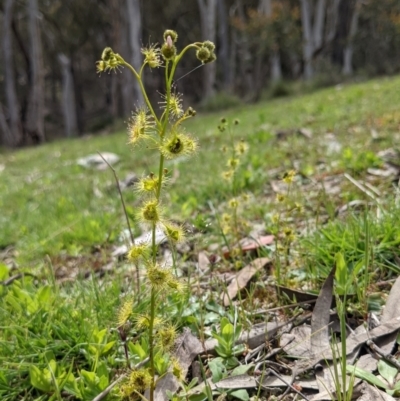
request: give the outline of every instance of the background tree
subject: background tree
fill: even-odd
[[[198,6],[199,6],[201,27],[201,40],[209,40],[214,43],[216,42],[216,22],[217,4],[217,0],[197,0]],[[215,92],[216,70],[216,63],[207,63],[203,68],[203,98],[205,99],[209,98],[213,96]]]
[[[348,75],[361,73],[368,76],[397,73],[400,68],[400,2],[396,0],[200,0],[193,2],[150,0],[68,0],[4,0],[0,5],[1,53],[3,62],[0,66],[0,145],[12,147],[35,143],[63,136],[78,135],[103,129],[116,119],[126,120],[136,105],[141,102],[141,96],[128,71],[123,69],[100,80],[93,72],[95,63],[106,43],[136,66],[140,64],[144,36],[154,43],[161,41],[161,32],[168,27],[180,32],[179,46],[183,46],[200,38],[216,40],[218,61],[200,68],[197,59],[188,57],[178,67],[174,90],[190,94],[185,100],[190,103],[215,104],[213,98],[220,90],[238,96],[246,101],[257,101],[265,90],[277,80],[313,79],[324,85],[338,83]],[[161,101],[163,69],[145,71],[145,81],[154,100]]]
[[[29,81],[30,85],[30,91],[28,101],[28,105],[26,121],[26,132],[30,140],[34,143],[39,143],[44,142],[45,138],[44,125],[44,93],[45,89],[44,80],[44,72],[42,50],[42,43],[39,28],[39,13],[37,0],[28,0],[27,3],[28,19],[29,17],[28,29],[30,41],[30,49],[29,53],[30,61]]]
[[[7,146],[13,147],[19,145],[22,141],[22,127],[20,113],[15,84],[14,61],[13,55],[12,32],[11,26],[12,24],[14,1],[12,0],[6,0],[4,9],[3,28],[2,37],[3,35],[4,75],[4,86],[7,108],[7,112],[9,119],[9,123],[7,124],[4,117],[3,106],[1,109],[3,123],[2,124],[2,143]]]

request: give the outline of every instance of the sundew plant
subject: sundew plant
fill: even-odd
[[[139,315],[133,313],[134,302],[129,301],[121,308],[118,319],[119,332],[122,339],[126,338],[133,322],[133,330],[144,333],[146,344],[141,341],[141,346],[148,349],[148,363],[140,368],[132,370],[127,379],[120,387],[120,393],[123,398],[138,397],[144,399],[143,393],[148,390],[149,400],[153,401],[157,378],[170,371],[180,379],[181,371],[177,362],[167,354],[175,342],[176,328],[161,318],[162,301],[167,293],[184,291],[183,285],[175,276],[171,268],[160,265],[157,261],[158,245],[156,241],[156,229],[162,229],[171,244],[176,244],[184,240],[185,235],[184,228],[168,220],[163,202],[163,192],[166,188],[168,171],[166,165],[168,161],[183,155],[189,156],[195,154],[199,143],[182,127],[182,123],[196,114],[193,108],[183,109],[181,95],[173,91],[173,81],[177,66],[184,55],[191,49],[195,50],[197,59],[203,64],[215,61],[215,46],[211,41],[197,42],[188,45],[179,52],[176,46],[178,35],[174,30],[165,30],[163,37],[163,45],[152,45],[142,49],[144,60],[140,70],[136,70],[118,54],[108,47],[104,49],[101,59],[97,64],[98,73],[126,67],[131,71],[139,83],[145,103],[134,111],[128,125],[130,146],[136,146],[142,143],[159,154],[158,174],[152,173],[140,179],[136,187],[142,198],[142,203],[137,213],[137,219],[149,226],[152,234],[151,245],[140,243],[133,244],[127,257],[134,263],[144,266],[146,283],[150,293],[150,301],[147,313]],[[152,68],[163,68],[165,73],[165,93],[163,97],[161,116],[157,116],[155,109],[149,100],[143,80],[143,72],[146,67]]]

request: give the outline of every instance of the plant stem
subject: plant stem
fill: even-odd
[[[153,331],[154,331],[155,308],[156,293],[154,288],[152,288],[151,291],[150,315],[149,330],[149,350],[150,368],[150,372],[152,380],[150,387],[150,397],[149,401],[154,401],[155,377],[154,352],[154,335]]]

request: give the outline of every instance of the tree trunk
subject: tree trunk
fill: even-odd
[[[301,18],[302,22],[303,42],[303,48],[304,70],[304,76],[306,80],[312,78],[314,73],[312,63],[314,48],[312,32],[312,10],[310,4],[310,0],[300,0],[301,6]]]
[[[13,51],[11,30],[12,18],[12,13],[14,4],[14,0],[6,0],[4,10],[3,42],[3,48],[4,58],[3,62],[4,68],[4,78],[9,121],[9,130],[3,133],[2,142],[5,146],[14,147],[21,144],[23,136],[21,120],[20,119],[20,111],[16,93],[14,72],[13,65]]]
[[[58,56],[62,69],[62,107],[64,118],[65,135],[68,137],[72,137],[77,135],[78,131],[78,126],[77,121],[75,96],[73,78],[71,70],[71,63],[69,58],[63,54],[59,54]]]
[[[123,117],[122,100],[122,92],[120,74],[111,74],[111,109],[110,111],[113,118]],[[113,29],[111,34],[112,48],[119,52],[121,51],[121,22],[119,0],[111,0],[110,5],[110,9],[112,25]]]
[[[6,144],[12,142],[13,138],[12,134],[6,120],[6,117],[4,111],[3,106],[0,102],[0,122],[1,142],[2,143]]]
[[[326,35],[326,42],[332,42],[336,34],[338,25],[339,8],[341,0],[332,0],[329,4],[329,5],[327,9]]]
[[[215,43],[216,39],[216,22],[217,0],[197,0],[199,6],[201,26],[202,40],[209,40]],[[207,64],[203,67],[203,100],[207,99],[213,96],[215,92],[216,72],[216,63],[215,62]]]
[[[133,87],[134,83],[134,77],[131,72],[131,71],[126,68],[123,68],[120,74],[116,74],[116,78],[120,82],[121,86],[122,104],[122,113],[125,118],[129,116],[133,109],[135,104]],[[119,43],[120,49],[118,52],[126,59],[129,60],[129,56],[131,53],[129,39],[128,17],[125,7],[120,7],[121,28],[120,45]]]
[[[220,44],[218,49],[218,59],[221,66],[222,76],[222,83],[224,91],[231,92],[232,88],[231,86],[232,82],[229,75],[229,54],[230,50],[229,41],[229,32],[228,13],[226,8],[226,4],[225,0],[217,0],[218,22],[219,29],[218,32],[219,42]]]
[[[326,9],[326,0],[318,0],[316,7],[313,28],[313,41],[314,51],[321,48],[323,42],[324,32],[324,28]]]
[[[274,41],[271,52],[270,57],[270,78],[272,82],[276,82],[282,80],[282,74],[280,58],[279,49],[277,45],[276,41]],[[266,16],[271,19],[273,14],[272,0],[259,0],[258,12]]]
[[[353,13],[351,19],[349,32],[346,45],[343,52],[343,66],[342,73],[345,75],[352,75],[353,73],[352,59],[353,53],[353,40],[357,32],[358,26],[358,20],[360,12],[361,4],[362,4],[360,0],[356,0]]]
[[[129,37],[129,41],[131,53],[131,64],[137,72],[139,71],[142,63],[141,48],[141,38],[142,34],[141,21],[141,13],[140,4],[139,0],[127,0],[128,21]],[[144,104],[143,96],[138,83],[135,78],[133,82],[134,100],[140,105]]]
[[[249,96],[254,97],[254,81],[251,74],[251,67],[253,67],[253,57],[249,49],[249,41],[246,36],[246,32],[238,32],[236,36],[236,50],[238,62],[238,69],[239,79],[237,80],[238,84],[239,91],[239,95],[244,96]],[[244,24],[246,23],[245,11],[243,5],[242,0],[236,0],[236,8],[239,20]]]
[[[37,0],[28,0],[28,5],[29,25],[28,23],[30,42],[30,61],[31,69],[30,73],[31,81],[30,95],[29,95],[27,116],[26,125],[26,130],[30,140],[31,140],[35,143],[41,143],[45,141],[44,128],[44,76],[41,41],[38,20],[39,12],[37,2]]]

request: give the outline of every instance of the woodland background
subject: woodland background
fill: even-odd
[[[161,41],[164,29],[174,29],[179,33],[178,49],[193,41],[207,39],[216,42],[218,62],[197,69],[188,75],[183,76],[198,66],[196,57],[187,57],[181,63],[177,75],[176,90],[185,94],[185,102],[209,109],[227,106],[239,101],[254,102],[260,99],[265,88],[272,88],[275,95],[285,95],[285,82],[300,80],[313,82],[320,86],[335,84],[350,76],[363,78],[378,75],[399,73],[400,65],[400,0],[168,0],[0,0],[1,47],[0,80],[0,144],[6,148],[36,144],[57,138],[78,136],[90,132],[99,132],[114,121],[128,118],[133,108],[140,103],[140,93],[129,71],[114,72],[100,80],[95,71],[95,64],[105,46],[110,46],[136,67],[141,65],[141,47]],[[150,94],[162,100],[162,70],[146,71],[145,80]]]

